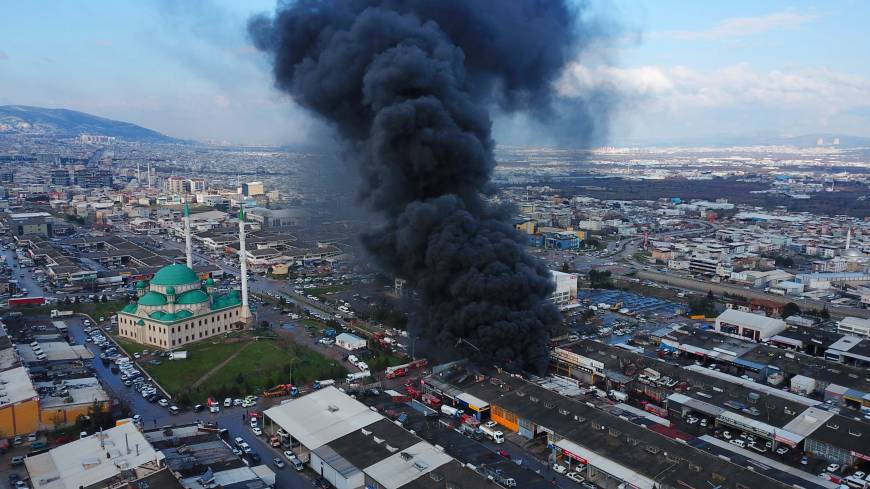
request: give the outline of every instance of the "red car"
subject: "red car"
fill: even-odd
[[[503,450],[499,450],[497,453],[501,456],[510,460],[511,458],[511,456],[507,451]]]

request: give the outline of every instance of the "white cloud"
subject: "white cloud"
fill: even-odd
[[[652,34],[653,37],[662,37],[680,40],[717,40],[741,38],[779,29],[793,29],[813,20],[816,16],[794,12],[776,12],[764,16],[728,18],[706,30],[694,31],[687,30],[675,31],[668,31]]]
[[[555,85],[560,96],[570,98],[598,93],[615,102],[619,118],[631,126],[655,124],[656,128],[641,128],[641,132],[665,131],[668,126],[682,132],[694,132],[702,128],[712,133],[721,130],[752,132],[762,130],[788,132],[814,131],[823,129],[844,130],[864,134],[870,132],[870,119],[859,116],[870,108],[870,79],[822,68],[759,71],[746,64],[739,64],[709,71],[701,71],[683,66],[646,66],[627,68],[608,66],[587,67],[576,63],[568,67]]]

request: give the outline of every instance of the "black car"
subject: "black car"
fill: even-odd
[[[326,479],[322,477],[319,477],[313,481],[314,488],[315,487],[316,487],[324,489],[328,489],[331,487],[330,483]]]
[[[248,456],[253,463],[260,463],[261,459],[261,458],[258,453],[253,452],[249,454],[248,455]]]
[[[20,480],[20,476],[16,473],[11,473],[8,478],[10,486],[14,487],[16,483]]]
[[[198,413],[199,412],[203,411],[204,407],[203,405],[199,404],[198,404],[194,406],[194,412]]]

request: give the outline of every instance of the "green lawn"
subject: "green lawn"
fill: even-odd
[[[204,403],[209,396],[222,399],[226,397],[238,397],[249,394],[260,395],[265,390],[277,384],[290,383],[297,385],[310,385],[316,379],[343,378],[348,372],[340,363],[308,348],[289,341],[260,340],[243,343],[216,343],[206,342],[192,345],[186,349],[189,357],[185,360],[173,360],[161,359],[161,365],[139,364],[163,387],[182,404]],[[241,352],[220,369],[195,388],[191,387],[214,367],[241,348]],[[148,347],[124,340],[117,340],[131,355]]]
[[[130,355],[140,352],[148,348],[144,345],[124,339],[116,335],[112,335],[115,341]]]
[[[271,341],[259,341],[251,343],[235,358],[196,389],[192,395],[194,400],[207,398],[210,394],[221,397],[251,394],[260,395],[262,391],[279,384],[292,383],[296,385],[307,385],[318,379],[345,377],[347,372],[339,363],[306,348],[295,345],[288,346]]]
[[[229,356],[240,347],[241,343],[219,343],[215,344],[208,341],[193,344],[186,348],[188,358],[184,360],[173,360],[163,359],[160,365],[141,364],[143,368],[150,374],[172,395],[186,389],[211,369]]]

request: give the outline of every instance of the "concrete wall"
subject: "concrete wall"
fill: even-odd
[[[23,402],[7,405],[0,409],[0,437],[7,436],[14,436],[32,433],[38,430],[40,423],[39,414],[40,416],[38,400],[29,400]]]

